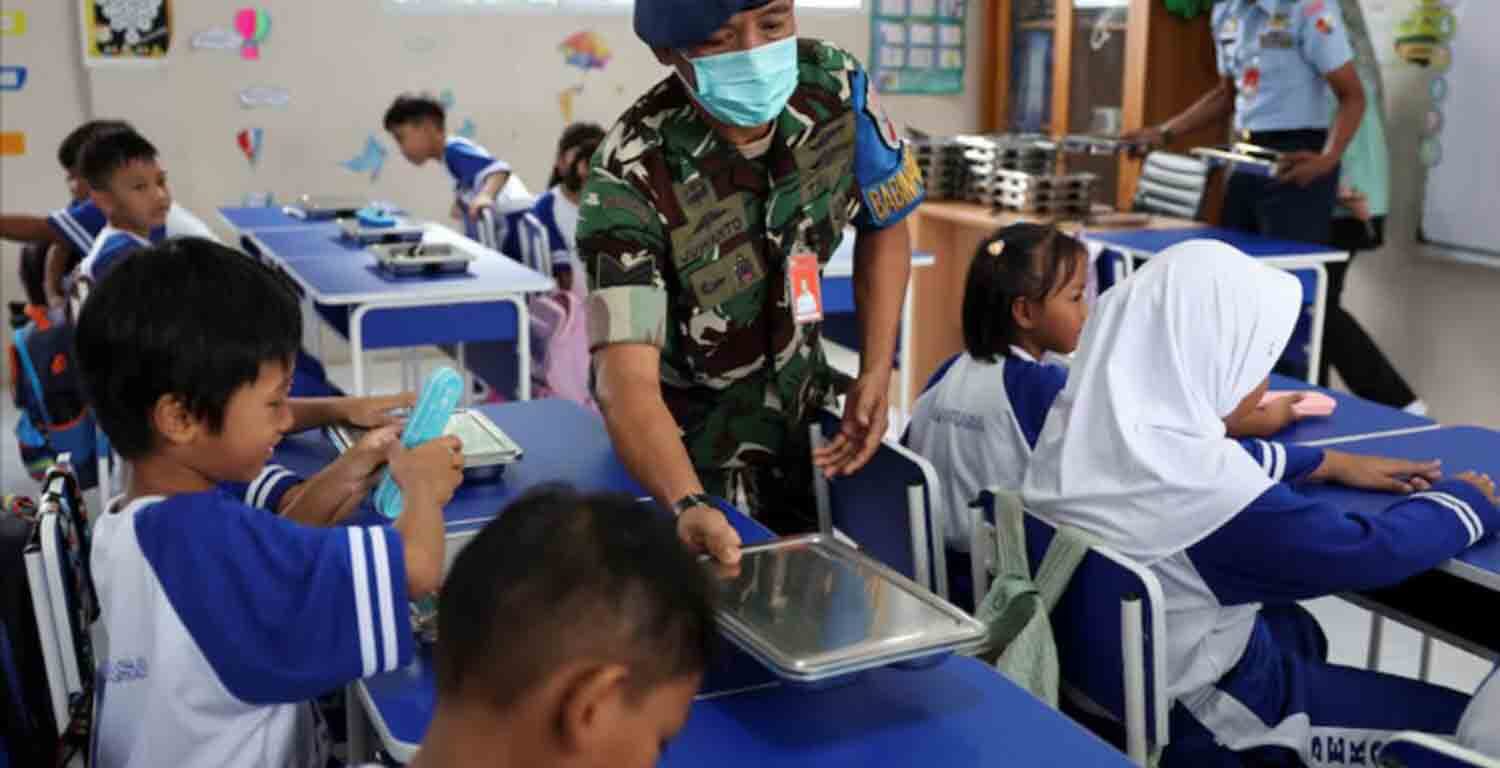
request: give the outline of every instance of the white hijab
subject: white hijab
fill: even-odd
[[[1293,276],[1258,263],[1235,248],[1216,241],[1195,240],[1165,250],[1127,280],[1104,294],[1086,325],[1067,385],[1048,416],[1021,491],[1028,509],[1050,521],[1083,529],[1113,548],[1149,564],[1181,552],[1215,531],[1274,484],[1265,471],[1227,435],[1223,419],[1266,378],[1287,344],[1302,304],[1300,284]]]

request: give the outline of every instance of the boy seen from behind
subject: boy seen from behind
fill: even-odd
[[[582,495],[558,487],[531,493],[508,508],[462,551],[442,587],[435,658],[438,708],[413,768],[485,766],[650,768],[656,765],[666,744],[683,728],[702,675],[714,632],[707,573],[678,541],[672,521],[645,511],[632,499],[622,495]]]

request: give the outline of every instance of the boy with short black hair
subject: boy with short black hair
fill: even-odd
[[[139,133],[128,129],[106,133],[97,137],[85,147],[80,160],[80,172],[90,189],[91,199],[104,214],[108,223],[95,239],[88,255],[79,266],[78,272],[96,284],[128,254],[151,245],[153,230],[164,228],[172,199],[166,180],[166,172],[159,166],[157,149]]]
[[[490,209],[498,215],[506,211],[496,209],[498,199],[529,199],[530,195],[523,183],[513,175],[510,164],[496,158],[485,148],[466,138],[446,133],[446,111],[437,100],[422,95],[403,95],[397,97],[384,115],[383,125],[397,143],[404,157],[413,164],[420,166],[431,160],[442,159],[455,184],[454,217],[465,221],[467,235],[476,239],[481,210]]]
[[[310,528],[251,507],[225,490],[226,484],[266,482],[261,470],[293,420],[287,392],[301,331],[298,301],[268,269],[242,254],[200,238],[171,239],[122,261],[82,307],[76,336],[77,363],[100,424],[130,468],[128,490],[96,521],[90,561],[109,652],[97,660],[96,766],[323,766],[327,747],[311,699],[358,678],[397,669],[410,660],[414,646],[406,598],[429,595],[439,584],[444,556],[442,508],[460,482],[463,461],[457,439],[443,438],[406,451],[394,440],[385,457],[404,495],[404,512],[392,526]]]
[[[558,766],[646,768],[657,764],[663,746],[683,728],[709,653],[714,630],[708,576],[678,540],[671,520],[643,510],[631,497],[615,494],[579,494],[561,487],[528,493],[492,522],[460,553],[442,589],[435,656],[438,695],[437,711],[412,768],[474,766]]]

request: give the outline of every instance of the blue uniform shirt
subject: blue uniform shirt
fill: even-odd
[[[1213,7],[1212,26],[1220,75],[1232,78],[1236,86],[1235,129],[1255,132],[1305,129],[1326,130],[1330,123],[1331,90],[1325,76],[1352,61],[1352,52],[1336,0],[1223,0]]]

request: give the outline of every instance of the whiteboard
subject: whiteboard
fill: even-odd
[[[1469,0],[1456,4],[1457,32],[1450,44],[1453,59],[1449,71],[1433,80],[1433,112],[1426,117],[1423,162],[1437,162],[1429,168],[1421,231],[1423,241],[1442,248],[1500,259],[1500,209],[1494,192],[1500,175],[1500,52],[1493,32],[1500,29],[1500,0]]]

